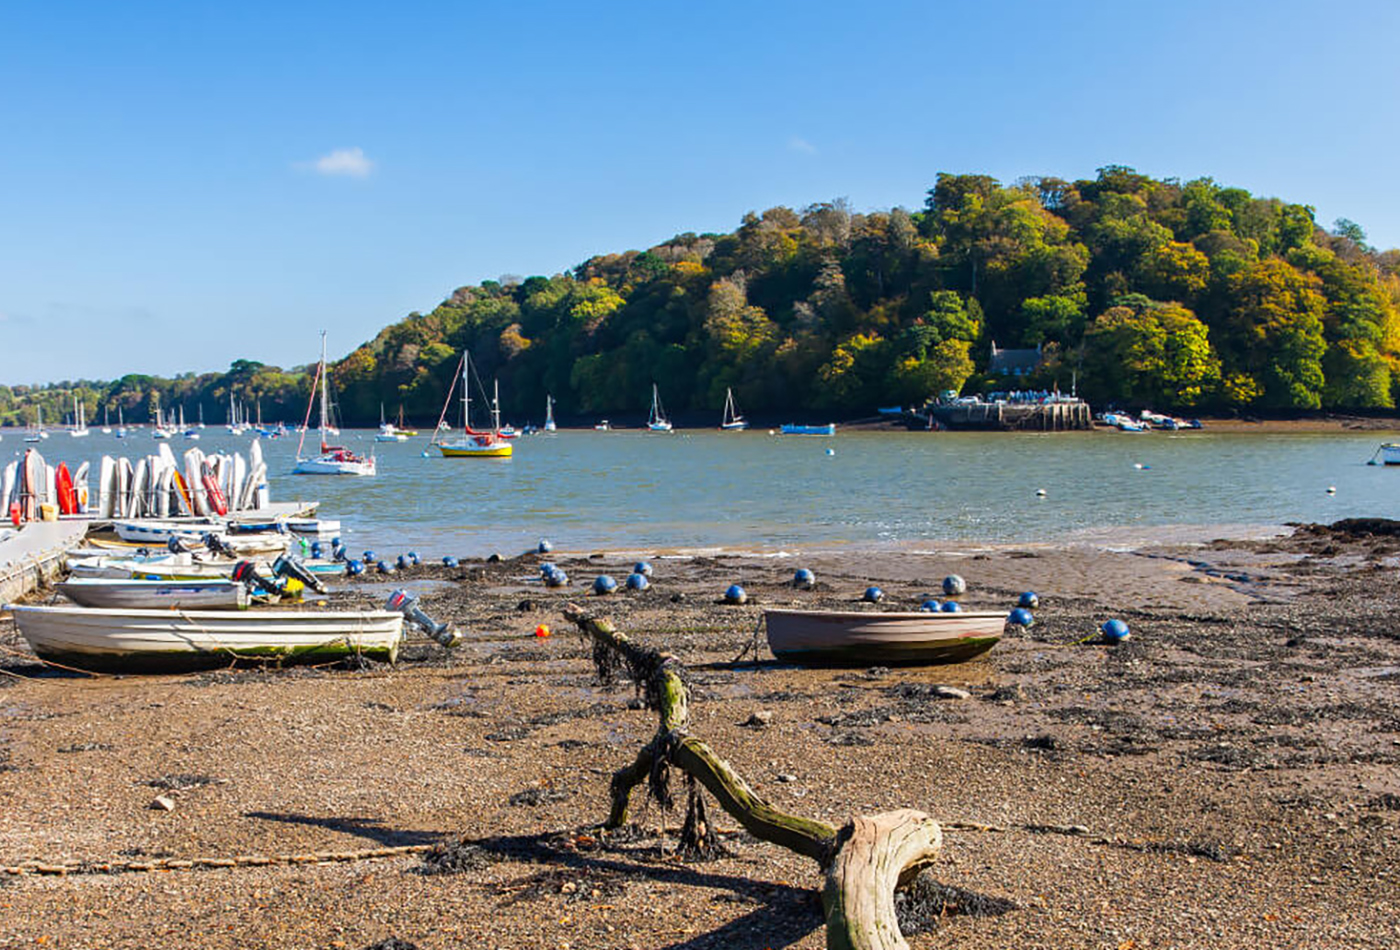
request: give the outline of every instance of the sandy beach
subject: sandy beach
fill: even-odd
[[[1393,860],[1400,837],[1400,638],[1393,623],[1400,539],[1386,523],[1347,530],[1301,529],[1293,537],[1123,551],[1045,546],[958,553],[847,552],[788,558],[659,558],[651,591],[585,598],[585,586],[598,572],[625,577],[630,559],[555,552],[576,586],[544,591],[534,557],[418,568],[393,580],[423,589],[425,608],[465,630],[467,641],[453,653],[416,641],[396,667],[220,671],[182,676],[86,678],[50,673],[33,660],[7,617],[0,628],[0,947],[633,948],[816,948],[824,945],[815,863],[739,833],[725,835],[729,856],[693,863],[675,857],[676,829],[685,813],[636,800],[635,827],[604,835],[608,780],[650,738],[656,724],[627,687],[600,688],[583,642],[560,616],[566,601],[582,602],[640,641],[677,653],[691,671],[693,728],[765,797],[786,811],[839,824],[849,816],[912,806],[950,824],[941,858],[904,905],[913,948],[1394,947],[1400,940],[1400,900]],[[967,607],[1008,610],[1023,589],[1041,594],[1037,622],[973,662],[942,667],[836,670],[731,662],[753,635],[764,606],[850,606],[870,582],[886,590],[886,609],[912,609],[951,572],[968,579]],[[371,577],[334,595],[339,604],[379,604],[392,585]],[[1108,616],[1128,621],[1134,635],[1116,647],[1092,639]],[[818,589],[798,592],[786,584],[797,565],[816,571]],[[747,606],[724,606],[719,595],[733,581],[749,590]],[[969,698],[933,699],[933,684],[961,686]],[[70,867],[65,875],[32,873],[35,864]],[[712,810],[722,831],[738,824]]]

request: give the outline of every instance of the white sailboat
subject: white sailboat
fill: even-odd
[[[558,430],[552,414],[552,408],[554,401],[551,395],[547,394],[546,409],[546,419],[544,423],[543,431],[548,432],[554,432]]]
[[[103,410],[103,425],[100,431],[104,434],[111,434],[113,430],[110,426],[109,421],[109,409],[104,405]]]
[[[653,397],[647,427],[650,432],[669,432],[673,431],[673,425],[666,416],[659,397],[659,391],[657,385],[653,383]]]
[[[736,408],[731,388],[727,388],[725,405],[720,430],[725,431],[740,431],[748,428],[748,423]]]
[[[381,419],[379,427],[379,431],[375,437],[375,442],[403,442],[407,441],[407,434],[401,431],[392,423],[385,421],[383,404],[381,402]]]
[[[36,423],[27,430],[23,441],[27,443],[37,443],[50,437],[43,427],[42,414],[42,407],[36,404]]]
[[[74,425],[70,432],[70,436],[76,438],[85,437],[89,435],[90,431],[86,423],[85,416],[85,408],[75,393],[74,398]]]
[[[298,461],[291,473],[295,474],[342,475],[374,476],[376,472],[376,461],[372,455],[366,458],[357,455],[347,448],[329,445],[326,440],[327,433],[337,432],[329,426],[329,400],[326,358],[326,332],[322,331],[322,352],[316,375],[319,380],[320,412],[319,430],[320,440],[320,455],[304,457],[302,451],[305,440],[305,422],[297,453]],[[307,422],[311,411],[311,405],[307,405]]]
[[[158,392],[155,395],[155,426],[152,432],[153,439],[169,439],[175,434],[173,430],[165,424],[159,404],[159,397]]]

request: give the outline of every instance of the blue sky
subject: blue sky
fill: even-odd
[[[288,366],[314,360],[323,326],[339,356],[412,310],[428,310],[458,286],[506,274],[558,273],[595,254],[649,246],[681,231],[731,230],[745,211],[847,197],[857,210],[919,205],[939,171],[1086,177],[1110,162],[1183,179],[1201,176],[1316,207],[1320,223],[1350,217],[1381,247],[1400,246],[1400,191],[1392,186],[1400,86],[1400,6],[1392,3],[899,3],[767,2],[691,4],[465,3],[8,3],[0,7],[0,383],[223,369],[240,356]]]

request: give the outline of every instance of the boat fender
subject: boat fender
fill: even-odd
[[[956,601],[944,601],[939,608],[940,612],[952,613],[957,612],[961,612],[962,608]]]
[[[957,596],[965,593],[967,588],[964,579],[955,574],[945,577],[942,583],[942,587],[945,594],[949,596]]]
[[[865,602],[872,603],[878,603],[884,598],[884,592],[877,586],[870,586],[864,592],[862,598]]]
[[[1022,592],[1018,600],[1018,606],[1030,610],[1038,608],[1039,603],[1038,596],[1034,591]]]
[[[595,595],[601,596],[613,593],[617,588],[616,581],[611,577],[607,575],[599,575],[592,584],[592,590]]]
[[[418,598],[401,589],[392,592],[386,604],[386,609],[402,613],[408,621],[423,631],[442,646],[450,648],[457,645],[462,637],[452,630],[449,624],[436,622],[419,607]]]
[[[1033,625],[1034,621],[1033,615],[1030,610],[1020,607],[1012,610],[1008,617],[1008,622],[1013,625],[1025,627],[1029,627]]]
[[[633,568],[633,573],[640,574],[649,579],[653,574],[653,567],[649,562],[643,561],[638,561]]]
[[[795,572],[792,583],[795,588],[809,590],[814,589],[816,582],[815,574],[811,570],[802,568]]]
[[[356,559],[351,559],[346,562],[345,572],[347,576],[358,576],[363,574],[365,569],[364,563]]]
[[[926,599],[921,605],[919,610],[925,612],[939,612],[942,606],[941,602],[936,599]]]
[[[444,556],[442,559],[443,566],[450,568],[456,568],[458,565],[458,559],[451,556]]]
[[[1129,639],[1130,631],[1126,623],[1118,619],[1111,619],[1103,623],[1100,629],[1105,641],[1112,644],[1116,644]]]
[[[303,563],[296,557],[289,554],[278,557],[272,564],[273,573],[277,576],[295,580],[321,594],[327,594],[328,590],[324,583],[305,567]]]
[[[747,599],[747,593],[739,584],[731,584],[724,593],[724,600],[726,603],[739,605],[746,603]]]
[[[536,553],[543,554],[551,553],[553,549],[553,545],[549,540],[541,538],[538,542],[536,549]]]
[[[648,589],[650,584],[647,578],[643,573],[637,572],[632,572],[626,579],[625,583],[627,590],[640,591],[644,591]]]

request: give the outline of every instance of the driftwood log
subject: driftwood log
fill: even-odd
[[[580,607],[570,604],[564,615],[592,640],[594,661],[603,676],[624,667],[659,718],[657,733],[631,764],[618,770],[611,779],[611,809],[605,825],[614,829],[626,824],[632,791],[643,782],[651,781],[654,795],[668,801],[665,776],[669,766],[681,769],[691,781],[700,783],[752,836],[816,860],[826,874],[822,895],[829,950],[908,950],[895,918],[894,893],[935,860],[943,842],[939,824],[923,812],[907,810],[853,818],[839,829],[825,823],[784,813],[764,800],[702,740],[689,735],[688,697],[678,658],[634,644],[607,620],[593,617]],[[703,801],[693,789],[681,844],[703,849],[711,835],[704,817]]]

